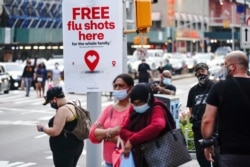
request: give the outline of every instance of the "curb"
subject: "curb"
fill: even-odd
[[[188,74],[174,75],[172,76],[172,80],[180,80],[181,79],[194,77],[194,74],[192,73],[190,73]],[[154,81],[159,81],[159,78],[154,78]]]
[[[172,80],[180,80],[181,79],[194,77],[194,74],[192,73],[188,74],[174,75],[172,76]],[[155,77],[154,79],[153,77],[153,81],[159,81],[160,79]],[[138,79],[134,79],[134,82],[137,83],[138,83]]]
[[[172,80],[177,80],[181,79],[186,78],[194,77],[194,75],[195,74],[192,73],[188,74],[176,75],[172,76]]]

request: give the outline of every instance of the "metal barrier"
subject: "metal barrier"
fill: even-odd
[[[179,115],[180,105],[181,105],[178,97],[173,96],[169,95],[161,94],[154,94],[155,97],[160,100],[164,102],[169,109],[174,118],[176,125],[177,128],[181,127],[179,125]]]

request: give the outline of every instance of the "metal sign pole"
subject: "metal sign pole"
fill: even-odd
[[[123,65],[122,69],[123,73],[127,73],[128,72],[127,63],[127,35],[125,34],[123,34],[123,62],[122,67]],[[126,2],[127,1],[123,0],[123,28],[124,30],[127,29],[127,24],[126,9]]]
[[[94,144],[87,140],[86,145],[86,167],[100,167],[102,162],[102,145],[100,144]],[[87,110],[90,111],[91,119],[93,120],[97,120],[97,119],[100,114],[102,109],[101,104],[101,92],[88,92],[87,95]]]

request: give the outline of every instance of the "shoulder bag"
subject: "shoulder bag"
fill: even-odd
[[[165,115],[167,122],[168,127],[169,125],[170,131],[168,131],[162,135],[151,141],[143,144],[141,148],[144,154],[145,159],[147,162],[149,167],[176,167],[187,162],[191,160],[191,157],[186,146],[186,144],[185,139],[181,130],[182,129],[173,129],[169,121],[168,117],[173,115]]]

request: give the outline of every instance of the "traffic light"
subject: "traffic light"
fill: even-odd
[[[230,28],[230,21],[228,20],[223,20],[223,27],[226,28]]]
[[[133,41],[134,45],[140,45],[141,44],[141,40],[139,36],[135,36]]]
[[[146,36],[135,36],[133,41],[134,45],[147,45],[149,42],[149,38]]]
[[[139,32],[143,32],[147,31],[148,28],[152,26],[152,22],[151,13],[152,13],[151,6],[151,0],[135,0],[136,20],[136,25],[137,29]]]

